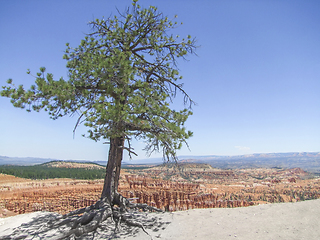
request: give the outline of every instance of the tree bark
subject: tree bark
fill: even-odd
[[[119,204],[117,200],[118,198],[118,191],[119,179],[121,167],[121,163],[123,155],[124,139],[124,137],[116,137],[110,139],[110,145],[108,161],[106,169],[106,175],[105,177],[103,190],[101,195],[101,199],[106,198],[113,204]]]

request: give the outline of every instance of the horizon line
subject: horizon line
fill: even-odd
[[[179,158],[199,157],[228,157],[247,156],[253,155],[270,154],[290,154],[299,153],[297,154],[306,153],[314,153],[312,154],[318,153],[319,155],[320,151],[309,151],[311,152],[305,151],[296,151],[298,152],[293,151],[290,152],[267,152],[242,154],[232,155],[213,155],[215,154],[209,155],[183,155],[177,156],[178,160],[180,160]],[[43,159],[57,160],[68,161],[106,161],[107,159],[98,160],[78,159],[62,159],[47,157],[19,157],[13,156],[15,157],[10,156],[0,155],[0,157],[14,158],[18,158],[22,159],[24,158]],[[146,157],[148,158],[134,159],[124,159],[121,161],[133,161],[150,160],[163,159],[163,157]]]

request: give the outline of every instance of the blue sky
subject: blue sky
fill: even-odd
[[[270,0],[262,1],[244,0],[217,1],[211,0],[139,0],[141,6],[155,5],[167,16],[172,17],[176,14],[183,25],[172,32],[181,36],[191,35],[197,38],[197,44],[201,46],[197,51],[198,56],[190,56],[188,61],[180,61],[178,66],[182,75],[185,89],[198,105],[193,107],[194,113],[186,123],[187,129],[194,131],[194,137],[189,140],[190,150],[183,148],[177,155],[237,155],[254,153],[320,151],[320,1]],[[19,1],[13,0],[7,1],[1,0],[0,5],[0,86],[6,85],[6,80],[12,78],[16,84],[31,85],[35,79],[25,73],[29,69],[35,74],[42,65],[58,79],[67,75],[66,62],[62,57],[67,41],[75,48],[90,30],[87,23],[95,18],[108,17],[117,13],[115,6],[121,11],[132,2],[128,0],[117,1],[111,0],[44,1],[40,0]],[[67,117],[52,121],[46,113],[30,113],[13,107],[8,99],[1,97],[0,102],[0,155],[15,157],[39,157],[63,159],[106,160],[109,146],[81,137],[86,131],[84,127],[79,128],[74,138],[72,131],[77,118]],[[139,155],[136,159],[146,159],[142,142],[134,142],[133,146]],[[175,107],[183,107],[182,99],[176,98]]]

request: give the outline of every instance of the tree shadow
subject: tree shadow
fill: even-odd
[[[14,228],[10,234],[5,236],[0,236],[0,240],[25,239],[39,240],[48,239],[57,239],[59,233],[69,230],[71,226],[63,226],[56,228],[50,228],[50,223],[58,220],[61,216],[60,214],[54,213],[43,212],[34,217],[29,221],[20,225],[19,227]],[[97,230],[85,234],[79,237],[72,236],[68,239],[86,240],[109,239],[122,239],[130,237],[135,237],[142,233],[148,236],[146,233],[143,233],[142,229],[133,226],[129,226],[125,223],[120,222],[118,225],[112,218],[109,218],[101,223]],[[150,239],[158,232],[165,229],[171,222],[168,219],[168,213],[150,213],[135,211],[129,211],[126,217],[142,224],[149,235]]]

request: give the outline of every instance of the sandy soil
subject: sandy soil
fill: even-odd
[[[137,229],[122,229],[122,234],[114,234],[111,228],[102,228],[94,234],[85,236],[80,239],[112,239],[116,238],[121,239],[188,239],[244,239],[248,240],[259,239],[300,239],[313,240],[320,239],[320,230],[319,226],[320,218],[320,199],[294,203],[284,203],[270,204],[241,208],[232,208],[196,209],[185,211],[170,213],[156,213],[148,214],[149,219],[155,216],[158,220],[156,226],[147,229],[148,235]],[[24,231],[26,233],[32,230],[39,229],[44,222],[49,219],[53,219],[58,214],[45,212],[37,212],[26,214],[0,219],[0,239],[5,239],[1,236],[12,234],[18,228],[20,232]],[[55,239],[56,229],[50,232],[52,233],[46,235],[44,239]],[[40,239],[41,236],[37,236],[32,239]]]
[[[319,226],[320,218],[320,200],[314,200],[297,203],[285,203],[261,205],[243,208],[213,209],[190,210],[185,212],[179,212],[173,213],[173,219],[171,223],[164,232],[160,235],[161,239],[249,239],[262,239],[320,239],[320,230]]]

